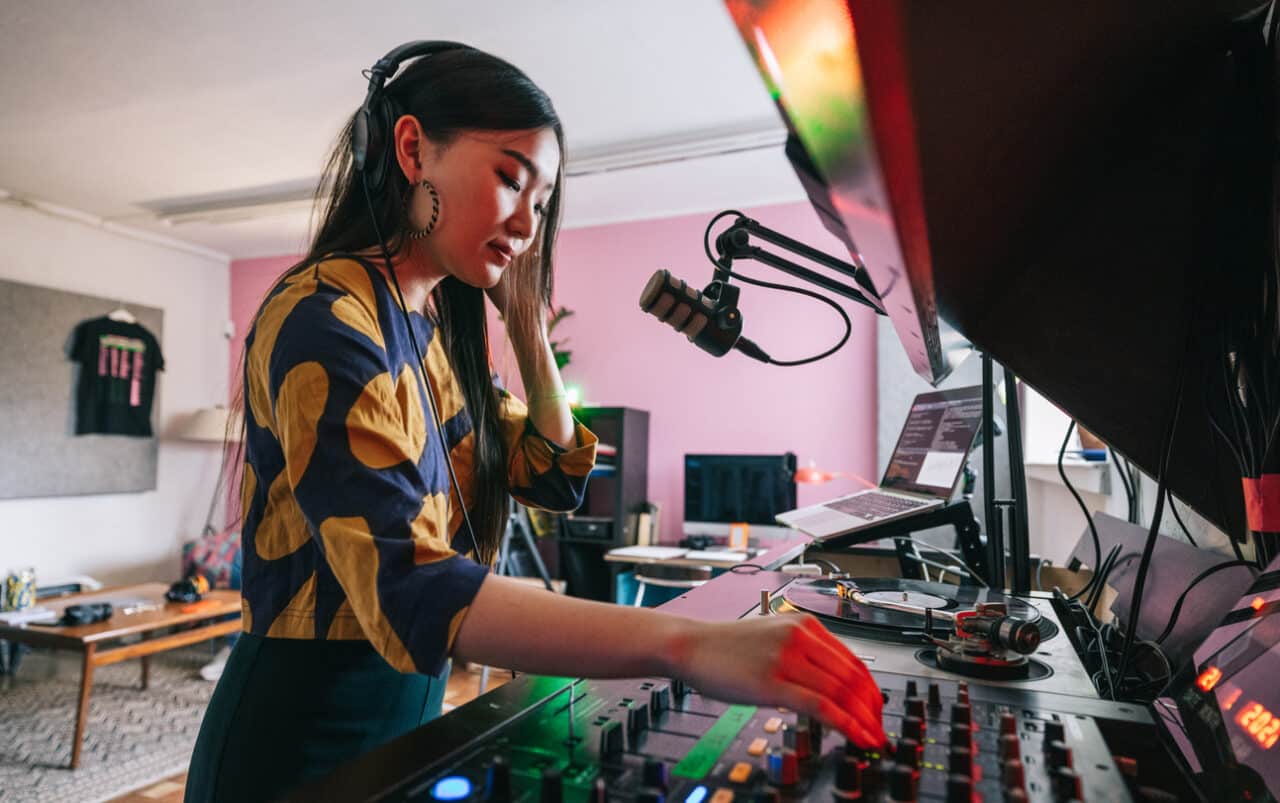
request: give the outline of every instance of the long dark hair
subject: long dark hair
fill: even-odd
[[[509,267],[512,296],[536,299],[549,305],[552,291],[552,256],[560,221],[565,149],[562,125],[547,95],[520,70],[499,58],[473,48],[455,47],[415,59],[384,87],[383,93],[419,122],[428,140],[438,146],[448,146],[459,134],[471,130],[507,131],[552,128],[560,145],[560,168],[542,220],[542,237]],[[498,395],[493,381],[483,291],[447,276],[432,290],[431,309],[420,311],[434,317],[453,371],[460,384],[474,431],[473,503],[470,512],[481,562],[492,562],[506,524],[508,509],[507,456],[498,421]],[[358,252],[379,245],[359,175],[350,158],[354,113],[334,145],[316,192],[316,209],[320,212],[312,241],[305,257],[278,278],[277,283],[294,270],[334,254]],[[392,164],[383,192],[372,200],[380,231],[386,236],[393,256],[405,249],[407,224],[403,200],[411,188],[388,151]],[[389,131],[383,146],[393,148]]]

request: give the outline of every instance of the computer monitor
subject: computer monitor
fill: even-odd
[[[796,456],[791,453],[776,455],[686,454],[684,460],[684,534],[728,537],[730,524],[743,523],[750,525],[750,536],[786,536],[790,530],[775,523],[775,515],[796,507]]]

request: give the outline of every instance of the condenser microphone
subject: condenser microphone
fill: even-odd
[[[734,349],[763,362],[771,362],[770,357],[752,341],[741,336],[742,318],[734,303],[700,291],[662,269],[655,272],[643,289],[640,299],[640,308],[684,335],[697,346],[713,356],[720,357]],[[714,281],[712,286],[718,289],[732,286]]]

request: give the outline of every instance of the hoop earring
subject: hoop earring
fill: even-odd
[[[431,234],[438,223],[441,203],[439,193],[429,180],[423,179],[417,185],[430,193],[433,208],[430,219],[424,227],[419,229],[408,228],[407,233],[411,239],[421,239]],[[409,205],[414,195],[414,191],[412,187],[405,200],[405,212],[406,222],[409,218]]]

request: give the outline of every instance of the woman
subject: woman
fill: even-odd
[[[863,746],[883,745],[879,692],[865,667],[810,617],[769,617],[729,623],[698,622],[658,612],[565,598],[487,573],[505,524],[508,495],[545,509],[570,510],[580,502],[597,440],[571,416],[545,331],[565,159],[561,125],[546,95],[516,68],[476,49],[443,45],[411,63],[384,88],[389,133],[371,146],[388,168],[383,179],[368,180],[376,167],[351,163],[354,116],[328,164],[330,198],[307,257],[282,277],[262,304],[245,347],[244,629],[211,701],[188,774],[187,800],[269,799],[438,715],[451,657],[553,676],[675,676],[720,699],[780,705],[816,716]],[[502,312],[528,398],[528,406],[492,384],[484,311],[484,292]],[[420,350],[443,426],[437,427],[414,365]]]

